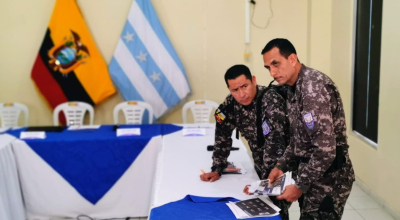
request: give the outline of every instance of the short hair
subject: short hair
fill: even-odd
[[[252,75],[248,67],[240,64],[241,65],[235,65],[231,67],[226,71],[225,76],[224,76],[227,87],[229,87],[228,80],[232,79],[236,79],[238,77],[242,75],[245,75],[246,79],[250,79],[248,80],[252,81]]]
[[[288,59],[289,56],[293,53],[297,55],[296,50],[292,43],[289,40],[281,38],[277,38],[268,42],[266,46],[264,48],[261,53],[262,55],[266,53],[275,47],[277,47],[279,50],[281,55]]]

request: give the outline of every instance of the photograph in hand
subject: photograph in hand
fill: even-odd
[[[269,179],[253,182],[250,186],[248,190],[249,193],[253,193],[257,195],[267,195],[274,196],[281,195],[286,186],[294,184],[294,180],[292,178],[291,172],[288,172],[275,179],[274,183],[270,183]]]

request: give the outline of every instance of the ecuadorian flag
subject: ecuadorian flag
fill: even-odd
[[[59,104],[68,101],[80,101],[85,102],[93,106],[116,92],[108,72],[107,66],[96,46],[93,40],[81,14],[75,0],[57,0],[42,44],[31,72],[31,76],[37,87],[53,109]]]

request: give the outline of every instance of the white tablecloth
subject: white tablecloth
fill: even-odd
[[[228,174],[224,175],[218,180],[214,182],[204,182],[200,180],[201,168],[210,173],[212,162],[212,151],[206,151],[207,145],[214,145],[214,134],[215,130],[214,126],[208,125],[206,129],[206,136],[183,137],[181,130],[163,137],[163,148],[158,158],[152,202],[151,207],[155,207],[184,198],[188,194],[207,197],[233,197],[241,200],[252,197],[243,193],[243,188],[248,184],[259,179],[254,169],[252,161],[246,148],[241,141],[233,137],[233,147],[240,147],[239,151],[232,151],[227,161],[240,162],[248,172],[244,175],[234,174]]]
[[[0,220],[25,220],[25,212],[23,204],[18,176],[18,173],[14,156],[11,145],[10,143],[16,138],[12,136],[7,134],[1,134],[0,137]]]
[[[153,179],[156,164],[155,162],[161,147],[162,141],[162,136],[160,135],[152,138],[147,145],[133,163],[123,175],[107,193],[94,205],[81,196],[63,177],[54,170],[23,141],[17,140],[12,143],[20,173],[21,186],[24,194],[27,216],[28,219],[45,219],[61,217],[67,217],[74,218],[83,213],[93,218],[98,218],[103,219],[112,217],[116,218],[142,216],[147,216],[149,208]]]

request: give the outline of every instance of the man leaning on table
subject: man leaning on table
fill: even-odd
[[[287,95],[287,108],[291,131],[291,141],[282,158],[280,158],[276,166],[271,172],[268,178],[272,181],[290,168],[287,165],[289,161],[296,160],[298,164],[296,184],[287,186],[283,194],[277,198],[292,202],[298,199],[301,213],[300,220],[337,220],[341,219],[346,201],[350,193],[355,176],[348,152],[345,117],[342,100],[336,85],[328,76],[318,71],[305,66],[299,62],[294,46],[286,39],[277,38],[269,42],[262,51],[265,67],[270,71],[270,75],[280,84],[290,85]]]
[[[283,154],[288,144],[289,138],[289,126],[286,114],[285,99],[277,92],[276,88],[268,88],[264,86],[257,85],[255,76],[252,76],[250,70],[244,65],[235,65],[228,69],[224,78],[230,93],[222,104],[218,108],[215,113],[216,123],[214,151],[212,157],[213,161],[212,172],[205,173],[200,176],[201,180],[212,182],[221,178],[222,172],[227,166],[227,161],[232,145],[232,141],[231,137],[234,129],[238,129],[248,142],[254,161],[254,167],[260,179],[266,179],[278,160]],[[283,220],[289,219],[288,212],[291,203],[283,200],[277,200],[275,196],[270,198],[281,210],[280,215]],[[261,111],[257,115],[257,102]],[[259,126],[257,126],[257,117],[259,117]]]

